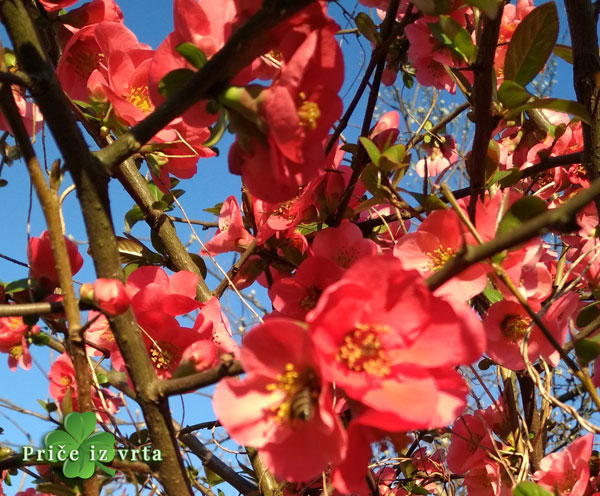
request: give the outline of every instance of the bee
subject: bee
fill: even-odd
[[[290,411],[292,419],[297,419],[305,422],[311,420],[314,414],[317,392],[306,386],[295,393],[291,400]]]

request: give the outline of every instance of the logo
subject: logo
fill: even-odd
[[[112,433],[104,432],[94,432],[96,425],[96,415],[91,412],[72,412],[65,416],[63,426],[47,434],[44,439],[45,449],[36,449],[31,446],[23,446],[23,462],[34,458],[36,462],[62,463],[62,474],[69,479],[79,477],[83,479],[89,478],[94,474],[96,467],[110,476],[115,476],[115,471],[103,464],[113,462],[115,455],[115,439]],[[162,461],[161,450],[154,450],[149,446],[144,446],[138,449],[117,449],[117,454],[121,461],[129,460],[133,461],[158,462]]]

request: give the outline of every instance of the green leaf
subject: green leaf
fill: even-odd
[[[515,108],[525,104],[532,96],[532,95],[521,86],[513,81],[507,80],[501,84],[498,90],[498,97],[503,106],[509,109]]]
[[[570,46],[560,44],[556,44],[553,50],[554,55],[560,58],[568,63],[573,64],[573,52]]]
[[[416,6],[423,14],[430,16],[435,16],[448,13],[450,10],[450,4],[449,0],[410,0],[412,4]]]
[[[79,492],[64,485],[60,485],[55,483],[49,482],[44,482],[37,485],[37,491],[50,494],[57,496],[76,496]]]
[[[221,202],[214,205],[214,206],[209,208],[203,209],[203,211],[219,216],[220,214],[221,209],[223,205],[223,202]]]
[[[224,480],[223,478],[222,478],[217,474],[216,473],[205,466],[204,468],[205,474],[205,478],[210,487],[211,486],[217,485],[225,481]]]
[[[135,205],[125,214],[124,221],[124,228],[125,232],[130,232],[131,228],[138,222],[144,219],[143,212],[139,206]]]
[[[591,339],[581,339],[576,341],[574,347],[576,355],[579,361],[585,364],[596,359],[600,354],[600,344]]]
[[[368,138],[364,137],[360,137],[359,140],[363,146],[367,153],[370,159],[373,164],[378,164],[381,154],[379,150],[375,144]]]
[[[490,188],[493,184],[499,183],[501,187],[505,188],[515,184],[520,180],[522,175],[520,170],[516,166],[507,170],[501,171],[496,171],[492,177],[489,180],[485,188]]]
[[[366,39],[372,43],[376,44],[381,42],[381,38],[373,21],[370,16],[361,11],[354,19],[359,33],[363,35]]]
[[[36,345],[42,346],[46,346],[49,342],[50,341],[50,337],[48,334],[41,332],[31,335],[31,342]]]
[[[403,165],[403,161],[405,153],[405,146],[402,144],[398,144],[390,147],[385,150],[381,155],[377,164],[379,168],[380,168],[386,173]]]
[[[501,236],[506,233],[517,229],[520,225],[529,220],[546,211],[547,205],[545,201],[538,197],[532,196],[527,196],[516,201],[507,211],[504,215],[499,224],[496,233],[496,237]]]
[[[544,98],[540,99],[534,100],[514,109],[515,112],[519,112],[531,109],[548,109],[571,114],[587,124],[591,123],[590,116],[585,106],[575,101],[567,100],[556,98]]]
[[[210,128],[210,135],[208,139],[202,145],[206,147],[211,147],[215,145],[219,142],[227,128],[227,113],[224,108],[219,115],[217,122]]]
[[[498,0],[465,0],[465,4],[479,8],[483,12],[491,19],[495,19],[498,11]]]
[[[176,69],[166,74],[158,83],[158,91],[163,97],[167,98],[175,93],[185,86],[185,85],[191,78],[194,74],[193,70],[183,68],[181,69]]]
[[[521,481],[513,490],[513,496],[552,496],[552,493],[533,482],[529,481]]]
[[[587,306],[582,309],[579,313],[576,319],[576,326],[579,328],[584,327],[589,324],[599,316],[600,316],[600,309],[595,301],[594,303]]]
[[[451,17],[447,15],[440,15],[437,23],[428,23],[427,26],[436,39],[449,48],[453,53],[462,58],[467,62],[473,60],[476,54],[476,49],[472,41],[470,34],[456,21]]]
[[[491,287],[486,287],[483,291],[482,293],[488,300],[491,304],[495,303],[502,300],[503,298],[501,293],[497,290]]]
[[[28,278],[19,279],[6,284],[4,288],[4,292],[8,294],[22,291],[26,290],[29,286],[28,285]]]
[[[185,42],[176,46],[175,50],[186,59],[187,63],[188,62],[197,69],[199,69],[205,65],[207,61],[207,59],[203,52],[195,45],[189,42]]]
[[[202,257],[196,253],[189,253],[189,254],[193,261],[198,267],[200,271],[203,278],[205,279],[207,276],[207,268],[205,263]]]
[[[559,27],[557,10],[553,1],[541,5],[530,12],[515,29],[507,50],[504,67],[504,80],[511,80],[523,86],[529,83],[543,68],[555,44],[558,34]]]
[[[1,179],[0,177],[0,187],[4,187],[8,185],[8,181],[4,179]]]
[[[364,185],[367,189],[374,197],[379,198],[385,198],[388,196],[385,190],[383,190],[381,182],[382,178],[382,174],[381,170],[374,165],[369,163],[364,169],[360,176],[362,181]]]

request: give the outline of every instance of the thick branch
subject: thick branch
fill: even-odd
[[[477,196],[482,195],[485,182],[485,166],[490,138],[495,126],[495,120],[491,114],[491,105],[494,81],[493,68],[495,54],[504,5],[503,1],[499,6],[494,20],[486,16],[481,16],[482,31],[474,69],[473,99],[474,109],[475,130],[473,146],[470,158],[467,165],[470,178],[471,199],[469,205],[469,213],[472,220],[474,219]]]
[[[600,106],[600,90],[596,82],[597,75],[600,71],[600,58],[598,53],[597,20],[592,3],[588,0],[564,0],[568,21],[572,45],[573,59],[573,81],[578,102],[582,103],[588,109],[591,119],[591,126],[582,122],[582,130],[584,145],[583,159],[582,163],[590,180],[595,179],[600,173]],[[596,199],[596,208],[600,213],[600,199]]]

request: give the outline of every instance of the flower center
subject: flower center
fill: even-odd
[[[513,343],[519,343],[531,323],[531,318],[520,315],[507,315],[501,322],[500,326],[502,333],[506,339]]]
[[[127,97],[127,101],[134,105],[138,109],[147,114],[152,111],[153,107],[150,101],[148,92],[148,88],[145,84],[145,86],[134,87],[130,88],[129,93]]]
[[[276,382],[268,384],[266,387],[267,391],[281,391],[285,394],[285,398],[280,404],[270,407],[273,414],[277,422],[287,422],[295,420],[307,421],[311,419],[314,413],[314,408],[317,402],[320,390],[318,381],[316,375],[311,369],[307,369],[301,373],[297,371],[292,363],[285,364],[285,373],[276,375]]]
[[[335,257],[335,263],[340,266],[344,268],[348,268],[355,260],[359,254],[357,249],[353,247],[345,247],[339,249]]]
[[[60,378],[60,385],[66,388],[70,387],[72,383],[73,382],[71,377],[65,375]]]
[[[314,286],[310,286],[307,290],[306,295],[300,300],[299,305],[301,308],[307,311],[311,310],[315,307],[322,292],[320,289]]]
[[[317,103],[306,100],[306,95],[302,91],[299,95],[300,99],[302,102],[299,107],[297,111],[298,116],[300,121],[300,125],[310,131],[315,130],[317,126],[317,122],[320,116],[320,110]]]
[[[428,252],[425,254],[429,257],[430,261],[427,269],[434,272],[438,270],[452,257],[454,253],[451,249],[440,246],[432,252]]]
[[[22,356],[23,352],[22,345],[18,345],[12,346],[8,351],[9,356],[15,359],[19,359]]]
[[[174,344],[163,341],[159,341],[154,343],[153,343],[149,351],[151,360],[157,370],[171,370],[172,362],[176,360],[178,353]]]
[[[359,372],[363,372],[380,377],[387,376],[390,372],[390,366],[388,354],[382,349],[382,345],[380,339],[380,335],[389,332],[387,326],[364,324],[356,324],[354,329],[346,334],[340,347],[336,355],[336,360],[346,366],[350,371]]]
[[[71,65],[71,69],[80,77],[83,79],[88,79],[91,73],[96,66],[104,57],[104,55],[95,51],[81,47],[73,46],[67,57],[67,61]]]

